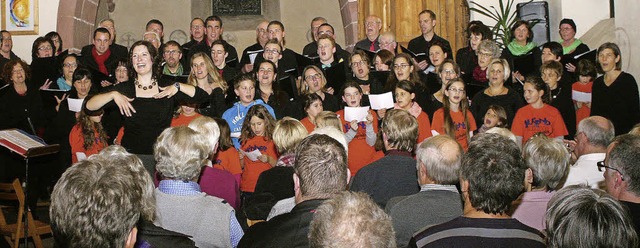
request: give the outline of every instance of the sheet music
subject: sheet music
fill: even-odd
[[[252,161],[257,161],[262,154],[261,153],[258,149],[257,149],[250,152],[245,152],[241,150],[240,151],[248,158]]]
[[[8,141],[16,145],[25,150],[27,150],[31,148],[40,147],[44,146],[45,145],[35,140],[27,135],[26,134],[14,129],[15,130],[6,130],[0,131],[0,139],[3,139]]]
[[[354,120],[356,120],[359,122],[365,121],[368,114],[369,107],[345,107],[344,111],[345,115],[345,117],[344,115],[345,121],[350,122]]]
[[[391,91],[383,94],[370,94],[368,95],[371,107],[371,109],[377,110],[382,109],[386,109],[393,108],[394,104],[392,95]]]
[[[572,90],[572,99],[579,102],[591,102],[591,98],[592,94],[578,91]]]
[[[81,99],[67,98],[68,103],[69,107],[69,110],[73,112],[79,112],[81,111],[84,100],[85,99]]]

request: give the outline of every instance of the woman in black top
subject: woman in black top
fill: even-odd
[[[561,20],[559,27],[559,33],[562,40],[563,54],[561,61],[564,66],[564,70],[571,73],[573,77],[576,69],[577,62],[574,57],[581,54],[585,53],[589,51],[589,47],[580,40],[575,37],[577,30],[575,22],[571,19],[565,19],[567,18]]]
[[[619,47],[614,43],[606,42],[598,48],[598,59],[599,69],[605,74],[594,81],[592,89],[592,101],[591,116],[597,115],[607,118],[613,122],[616,135],[623,134],[629,132],[634,125],[640,121],[640,114],[639,97],[637,84],[635,79],[632,75],[621,70],[621,55]]]
[[[456,54],[455,61],[460,67],[460,71],[462,79],[467,82],[468,87],[474,69],[478,64],[478,57],[477,55],[478,47],[483,40],[492,40],[493,36],[491,30],[485,25],[479,21],[472,21],[469,25],[467,32],[469,36],[469,45],[465,47],[459,49]]]
[[[198,52],[193,55],[190,62],[191,70],[188,79],[188,84],[195,86],[205,91],[208,95],[208,100],[200,105],[197,109],[200,114],[211,117],[221,117],[227,107],[225,103],[225,95],[224,93],[228,91],[228,85],[215,68],[215,67],[211,59],[204,52]]]
[[[131,68],[129,72],[131,82],[115,85],[112,91],[94,96],[87,100],[86,107],[88,111],[96,111],[108,105],[108,107],[117,107],[125,117],[124,124],[124,133],[121,143],[126,149],[135,154],[149,155],[153,154],[153,145],[161,132],[170,125],[173,113],[178,101],[190,100],[197,102],[205,101],[207,97],[206,91],[192,85],[160,80],[159,59],[156,48],[148,41],[136,41],[130,49]],[[148,170],[153,171],[145,164]]]
[[[512,26],[511,31],[510,43],[506,44],[506,48],[502,51],[502,55],[501,57],[507,60],[512,71],[512,87],[521,89],[523,85],[517,82],[524,82],[524,77],[525,77],[532,73],[537,74],[537,68],[539,68],[541,64],[541,52],[537,45],[533,40],[533,34],[530,23],[523,20],[518,21]]]
[[[258,85],[256,89],[255,99],[260,99],[273,108],[277,119],[279,120],[286,116],[292,116],[291,110],[290,97],[285,91],[279,90],[277,78],[277,69],[274,63],[268,60],[263,60],[258,66],[258,70],[256,74]]]
[[[518,109],[524,106],[523,96],[510,87],[505,86],[506,79],[511,75],[509,65],[505,59],[494,59],[489,64],[488,68],[489,86],[485,89],[477,93],[472,99],[470,109],[477,123],[484,123],[483,118],[490,105],[497,105],[501,106],[505,109],[507,116],[507,122],[511,123]]]
[[[340,101],[333,94],[335,90],[332,88],[325,88],[326,84],[327,84],[326,79],[321,69],[314,65],[310,65],[305,67],[303,71],[303,82],[301,86],[300,95],[310,94],[314,93],[320,96],[322,100],[324,110],[335,112],[340,109]]]
[[[353,81],[357,82],[363,90],[364,98],[363,96],[361,106],[368,106],[370,105],[368,97],[365,95],[373,94],[379,94],[383,92],[382,85],[380,78],[386,79],[388,73],[384,72],[371,72],[370,67],[370,63],[369,58],[364,51],[360,50],[356,50],[351,56],[349,61],[351,61],[351,70],[353,73]]]

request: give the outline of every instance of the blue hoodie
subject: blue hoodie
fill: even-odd
[[[240,133],[242,128],[243,123],[246,115],[249,109],[256,104],[265,106],[269,113],[275,118],[274,110],[269,105],[264,103],[262,100],[258,99],[246,106],[244,106],[241,102],[237,102],[230,108],[223,113],[222,118],[227,121],[230,128],[231,133]],[[239,138],[232,137],[233,143],[236,149],[240,149],[241,145],[239,142]]]

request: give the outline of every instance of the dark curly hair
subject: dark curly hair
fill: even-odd
[[[18,64],[20,64],[25,72],[25,81],[29,81],[31,74],[31,72],[29,66],[25,61],[18,59],[14,59],[6,63],[2,69],[2,77],[6,83],[12,83],[11,79],[12,75],[13,67]]]

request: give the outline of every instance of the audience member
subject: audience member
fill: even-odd
[[[512,217],[518,220],[524,224],[542,231],[545,229],[544,220],[545,211],[548,201],[555,194],[556,189],[560,188],[560,184],[567,174],[569,162],[569,155],[567,150],[560,142],[550,139],[543,135],[539,135],[531,138],[523,148],[523,158],[528,168],[525,173],[525,192],[514,204],[514,210]]]
[[[50,216],[56,246],[61,247],[135,247],[182,247],[195,247],[194,243],[186,235],[166,230],[149,223],[154,220],[155,204],[152,179],[146,172],[140,160],[134,155],[127,153],[123,147],[117,146],[111,146],[100,153],[78,163],[67,170],[60,179],[53,190],[51,198]]]
[[[393,236],[394,232],[391,222],[391,218],[364,193],[343,192],[332,199],[326,201],[318,207],[309,228],[309,247],[369,247],[392,248],[397,247]]]
[[[439,135],[427,139],[418,146],[416,153],[417,161],[416,165],[418,181],[421,188],[419,193],[407,196],[392,197],[387,203],[385,210],[391,217],[396,235],[396,242],[399,247],[407,247],[412,236],[423,227],[444,223],[462,215],[462,202],[456,185],[459,180],[459,169],[464,152],[459,144],[451,137],[444,135]]]
[[[242,230],[235,216],[233,208],[222,199],[207,195],[201,191],[197,181],[207,158],[213,150],[212,144],[217,144],[217,140],[210,141],[203,135],[187,127],[181,126],[166,129],[158,138],[154,148],[154,157],[157,162],[157,169],[163,179],[155,190],[156,204],[156,224],[166,229],[184,233],[191,236],[198,247],[236,247],[243,234]]]
[[[597,162],[604,160],[608,146],[613,138],[615,133],[613,124],[606,118],[598,116],[593,116],[583,119],[578,125],[577,132],[574,137],[574,141],[566,141],[573,156],[576,160],[570,168],[566,179],[564,183],[564,187],[571,185],[584,185],[596,189],[605,189],[603,174],[597,168]]]
[[[386,152],[384,157],[363,167],[353,178],[350,187],[350,191],[361,191],[369,194],[372,198],[379,206],[384,207],[389,199],[394,197],[414,194],[418,192],[417,176],[415,164],[416,162],[412,156],[418,135],[418,122],[408,111],[394,109],[388,111],[381,125],[382,138],[384,146]],[[350,150],[357,148],[352,146]],[[361,152],[356,149],[355,152]]]
[[[615,138],[608,147],[605,160],[598,162],[597,165],[599,171],[604,171],[604,174],[607,192],[614,198],[620,201],[621,204],[626,207],[637,232],[640,230],[640,191],[639,186],[635,183],[640,182],[640,171],[637,165],[640,160],[640,136],[629,134],[625,134]]]
[[[296,148],[296,154],[294,168],[295,207],[288,213],[277,216],[266,222],[260,222],[250,227],[238,247],[304,247],[308,246],[308,229],[317,208],[325,199],[331,198],[345,190],[348,182],[349,174],[347,167],[347,155],[342,145],[337,141],[329,136],[316,134],[309,136],[301,141]]]
[[[638,237],[626,209],[612,197],[601,190],[574,185],[558,191],[549,202],[546,218],[547,246],[553,248],[584,247],[638,247],[639,243]]]
[[[415,234],[411,244],[420,247],[545,247],[544,235],[535,229],[525,225],[509,216],[508,212],[513,201],[517,199],[523,190],[523,185],[526,167],[517,145],[506,138],[496,134],[479,134],[471,141],[468,151],[463,157],[461,165],[460,181],[464,204],[463,215],[445,223],[429,227]],[[482,230],[470,232],[468,230]]]

